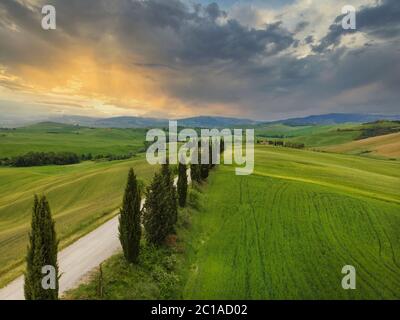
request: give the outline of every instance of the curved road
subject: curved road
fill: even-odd
[[[63,250],[58,255],[59,270],[61,277],[59,281],[59,292],[60,296],[65,292],[75,287],[81,283],[85,275],[114,254],[121,248],[118,233],[118,216],[116,216],[93,231],[84,236]],[[23,287],[24,281],[23,276],[20,276],[5,287],[0,290],[0,300],[24,300],[24,295]],[[188,181],[190,184],[190,169],[188,169]],[[175,177],[174,183],[176,186],[177,180]],[[142,205],[145,203],[143,198]]]

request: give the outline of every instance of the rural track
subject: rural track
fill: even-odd
[[[72,244],[59,252],[58,257],[59,272],[61,276],[59,283],[59,294],[60,296],[67,291],[76,287],[84,280],[88,273],[94,269],[121,249],[118,233],[118,227],[119,223],[117,215],[100,226],[91,232],[82,237]],[[0,290],[0,300],[24,300],[24,277],[20,276]],[[188,183],[191,183],[190,168],[187,172],[188,178]],[[177,185],[177,176],[174,180],[174,185]],[[140,205],[143,207],[145,198]]]

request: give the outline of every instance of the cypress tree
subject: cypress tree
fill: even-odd
[[[191,180],[200,183],[201,181],[201,175],[200,166],[199,162],[200,158],[199,148],[197,148],[198,154],[198,159],[196,162],[198,163],[194,163],[195,157],[194,158],[195,153],[193,153],[192,157],[192,162],[190,166],[190,170]]]
[[[180,162],[178,166],[178,179],[177,186],[179,203],[180,207],[185,207],[186,203],[187,195],[188,184],[187,177],[187,169],[186,165]]]
[[[203,161],[202,157],[203,153],[204,150],[201,147],[201,140],[200,140],[198,145],[199,147],[199,154],[198,152],[199,158],[199,169],[200,181],[205,180],[208,178],[210,164],[202,163]],[[210,160],[210,155],[209,158]]]
[[[214,160],[213,157],[213,147],[214,145],[212,141],[210,141],[209,148],[209,170],[211,170],[214,166],[215,168],[215,164],[213,160]]]
[[[162,165],[161,174],[162,174],[163,182],[164,186],[163,191],[165,195],[164,200],[165,198],[165,206],[164,206],[169,222],[169,232],[172,233],[175,231],[175,225],[178,219],[177,197],[177,193],[176,188],[174,184],[174,179],[168,162]]]
[[[125,258],[129,263],[136,263],[138,259],[139,253],[141,234],[141,209],[140,211],[141,197],[137,180],[133,170],[134,169],[130,169],[124,195],[122,207],[120,210],[119,223],[119,237]]]
[[[191,178],[192,181],[195,181],[199,183],[201,182],[200,165],[198,164],[193,164],[193,162],[190,166],[190,170]]]
[[[205,164],[201,163],[200,166],[200,174],[201,180],[205,180],[207,179],[209,174],[210,164]]]
[[[168,216],[168,212],[165,207],[166,195],[164,185],[164,178],[160,173],[156,173],[154,176],[152,181],[146,191],[146,200],[144,208],[144,225],[146,233],[145,234],[146,240],[151,244],[157,246],[161,245],[170,231],[170,221]]]
[[[201,164],[201,178],[202,180],[206,180],[208,178],[209,174],[209,165],[207,164]]]
[[[27,266],[25,274],[24,288],[25,300],[57,300],[59,287],[58,282],[59,278],[58,273],[57,255],[58,247],[58,242],[56,236],[54,220],[52,219],[49,204],[45,196],[39,198],[35,195],[32,213],[31,230],[29,237],[29,244],[26,258]],[[41,273],[44,266],[52,266],[55,272],[54,279],[55,289],[49,289],[43,288],[42,281],[46,274]]]

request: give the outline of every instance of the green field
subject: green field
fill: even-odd
[[[237,177],[233,167],[220,165],[211,175],[207,183],[200,188],[199,208],[190,207],[181,211],[178,238],[179,250],[170,252],[145,249],[146,255],[137,266],[127,266],[120,254],[104,264],[107,299],[168,299],[172,298],[201,299],[400,299],[400,162],[349,155],[258,145],[256,149],[254,175]],[[142,181],[148,182],[156,168],[148,165],[143,154],[129,160],[105,162],[89,161],[74,165],[21,168],[0,167],[0,287],[22,272],[29,228],[32,202],[34,193],[45,193],[48,197],[56,222],[57,233],[63,248],[113,216],[121,202],[127,171],[132,166]],[[32,151],[54,152],[63,151],[98,154],[124,154],[142,149],[145,132],[140,129],[94,129],[48,123],[34,126],[0,132],[0,158],[13,156]],[[284,134],[287,139],[311,146],[330,145],[353,140],[362,132],[351,124],[337,126],[321,126],[295,127],[276,125],[264,129],[264,136]],[[357,290],[344,291],[341,287],[341,270],[344,265],[354,265],[357,271]],[[70,294],[71,298],[96,298],[96,283],[95,279]]]
[[[260,138],[266,138],[269,140],[282,140],[299,143],[304,143],[308,147],[314,147],[331,145],[343,143],[351,141],[355,139],[360,135],[360,131],[356,130],[352,131],[340,131],[340,130],[353,128],[357,125],[349,123],[350,124],[332,125],[325,125],[315,126],[311,125],[307,126],[292,126],[281,124],[275,124],[259,126],[256,130],[256,136]]]
[[[322,148],[320,150],[331,152],[353,154],[357,155],[373,157],[379,158],[383,158],[395,160],[400,159],[400,133],[394,133],[390,134],[387,134],[360,140],[353,141],[342,144],[335,145]]]
[[[193,216],[192,230],[185,232],[185,241],[189,243],[188,264],[188,278],[183,294],[183,298],[194,299],[400,299],[400,167],[398,163],[353,157],[267,147],[258,147],[256,154],[256,173],[248,177],[236,177],[231,167],[221,166],[210,179],[208,188],[202,197],[203,208]],[[342,267],[349,264],[357,267],[357,290],[346,291],[341,288]]]
[[[94,156],[101,154],[106,154],[123,155],[131,152],[135,153],[143,147],[143,143],[145,139],[145,129],[129,129],[91,128],[53,123],[48,123],[42,123],[26,127],[14,129],[0,129],[0,158],[10,157],[24,154],[31,151],[36,152],[73,152],[79,155],[90,153]]]
[[[294,126],[286,125],[281,123],[261,125],[256,128],[256,135],[259,139],[276,140],[282,140],[297,143],[302,143],[308,148],[332,146],[346,143],[361,139],[400,131],[400,123],[395,121],[377,121],[377,122],[361,124],[354,123],[350,123],[331,125],[316,125]]]
[[[137,266],[128,266],[121,255],[116,255],[103,265],[105,292],[104,299],[324,299],[400,299],[400,164],[396,162],[267,146],[258,146],[256,150],[256,169],[253,175],[240,177],[235,175],[232,167],[220,165],[210,176],[208,182],[201,187],[197,205],[181,210],[178,234],[178,248],[150,267],[148,263],[148,251]],[[94,272],[92,280],[69,293],[68,299],[99,299],[96,292],[98,272]],[[354,265],[357,273],[357,290],[344,290],[341,286],[343,275],[341,271],[344,265]],[[172,256],[176,262],[172,268],[166,268],[162,261],[171,261]]]
[[[129,168],[133,167],[139,178],[146,182],[150,179],[156,168],[148,165],[143,155],[137,157],[132,160],[107,162],[84,162],[76,165],[64,166],[54,166],[23,168],[14,168],[0,167],[0,286],[23,271],[23,261],[27,244],[33,198],[34,193],[44,193],[48,197],[55,220],[57,233],[63,247],[102,223],[116,214],[115,210],[120,206],[125,183]]]

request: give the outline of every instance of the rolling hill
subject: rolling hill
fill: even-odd
[[[350,141],[356,139],[360,134],[360,130],[352,130],[357,124],[324,125],[292,126],[279,123],[274,124],[267,124],[256,128],[256,136],[262,139],[273,140],[281,140],[299,143],[304,143],[307,147],[311,147],[333,145]]]
[[[393,133],[391,134],[383,135],[350,142],[346,143],[323,148],[321,149],[323,150],[331,152],[353,154],[360,155],[364,155],[389,158],[396,159],[400,159],[400,133]]]
[[[253,176],[241,177],[235,176],[230,167],[222,166],[211,177],[207,189],[201,196],[202,207],[199,212],[194,211],[190,230],[184,234],[184,241],[188,241],[188,276],[184,287],[183,298],[191,299],[400,299],[400,239],[397,234],[400,227],[400,167],[398,163],[344,155],[326,154],[264,146],[256,148],[256,170]],[[342,268],[346,265],[353,265],[357,271],[357,290],[343,290],[341,286]],[[229,195],[225,190],[229,184]]]
[[[168,119],[164,119],[140,117],[133,117],[129,116],[106,118],[94,118],[75,116],[62,116],[64,117],[51,118],[51,121],[61,123],[91,127],[102,128],[153,128],[168,127]],[[227,117],[209,116],[199,116],[196,117],[177,119],[179,126],[188,127],[215,128],[221,128],[237,126],[257,125],[259,122],[253,120]]]
[[[261,139],[274,140],[281,140],[303,144],[309,148],[316,148],[320,149],[327,146],[333,146],[364,139],[371,137],[385,135],[391,133],[400,132],[400,121],[393,121],[380,120],[361,124],[355,123],[349,123],[329,125],[310,125],[294,126],[282,123],[266,124],[258,126],[256,130],[256,136]]]
[[[281,123],[287,125],[294,126],[317,125],[329,125],[347,123],[364,123],[376,121],[381,120],[389,120],[393,121],[396,120],[400,120],[400,115],[361,114],[341,113],[330,113],[332,114],[315,115],[299,118],[292,118],[284,120],[276,121],[276,123]]]
[[[359,114],[333,113],[332,114],[312,115],[306,117],[292,118],[274,121],[265,121],[240,118],[213,116],[201,116],[178,119],[179,126],[188,127],[218,128],[237,127],[252,127],[279,124],[295,127],[296,126],[333,125],[348,123],[362,123],[371,122],[379,120],[390,120],[388,121],[400,120],[400,115]],[[168,127],[168,119],[159,118],[124,116],[104,118],[70,115],[64,115],[62,116],[51,116],[37,120],[28,120],[24,121],[20,119],[12,121],[0,118],[0,126],[9,127],[15,126],[19,127],[41,122],[52,122],[98,128],[147,128]]]
[[[0,159],[19,155],[27,153],[31,151],[38,152],[61,152],[65,151],[77,153],[77,155],[91,153],[93,156],[101,154],[112,154],[119,155],[131,153],[136,153],[143,149],[146,132],[144,129],[122,129],[100,128],[90,128],[73,125],[49,122],[45,122],[29,126],[13,129],[0,129]]]
[[[134,168],[135,172],[144,183],[148,181],[157,167],[148,165],[144,156],[139,156],[133,160],[105,162],[84,162],[79,164],[66,166],[52,166],[21,168],[0,167],[0,230],[0,286],[22,272],[30,225],[33,194],[46,194],[49,200],[53,215],[55,219],[57,235],[61,241],[61,247],[64,247],[98,226],[117,213],[115,211],[120,205],[129,168]]]

